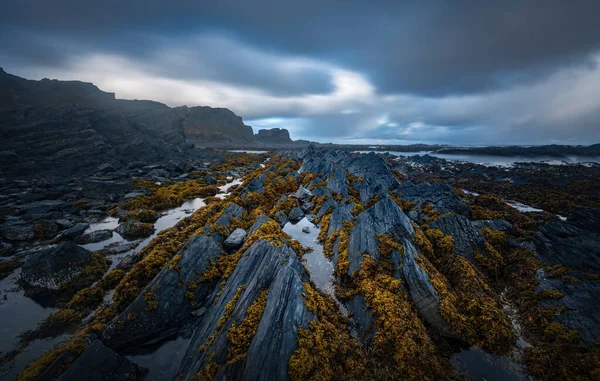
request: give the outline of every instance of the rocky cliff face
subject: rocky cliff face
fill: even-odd
[[[264,144],[272,144],[281,145],[292,144],[293,142],[290,138],[289,133],[286,129],[274,128],[269,130],[263,129],[264,130],[259,130],[256,136],[256,142]]]
[[[253,132],[251,127],[244,124],[241,118],[228,109],[222,108],[214,108],[206,107],[193,107],[189,108],[189,113],[183,121],[183,127],[186,138],[198,145],[229,144],[252,144],[254,140]]]
[[[268,144],[291,143],[286,130],[264,131],[255,138],[251,127],[244,124],[241,118],[228,109],[205,107],[185,107],[172,108],[158,102],[115,99],[115,94],[102,91],[92,84],[76,81],[63,81],[44,79],[40,81],[27,80],[7,73],[0,69],[0,171],[6,176],[34,176],[42,174],[50,174],[64,177],[84,172],[106,162],[126,164],[135,161],[156,162],[167,161],[176,156],[186,157],[192,144],[203,147],[210,146],[234,146],[253,147],[259,142]]]

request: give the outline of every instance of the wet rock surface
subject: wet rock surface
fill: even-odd
[[[548,301],[547,304],[564,306],[567,308],[557,316],[556,320],[564,324],[571,329],[579,330],[581,339],[589,343],[593,343],[600,338],[600,282],[590,275],[600,273],[600,224],[599,226],[600,211],[580,211],[569,216],[567,221],[560,221],[552,222],[542,227],[534,236],[534,242],[539,256],[550,265],[561,265],[573,270],[567,275],[576,280],[568,284],[556,278],[552,279],[545,278],[540,285],[540,290],[551,289],[557,289],[565,295],[558,301]]]
[[[140,381],[145,379],[147,371],[102,344],[101,340],[94,340],[87,348],[82,355],[77,358],[58,379],[63,381],[80,379],[78,380],[133,380]]]
[[[23,266],[21,275],[19,281],[25,289],[27,294],[38,298],[50,293],[61,291],[61,285],[70,280],[84,268],[89,262],[91,258],[91,252],[71,242],[65,242],[59,244],[42,247],[35,249],[35,252],[29,255],[26,262]]]
[[[192,288],[189,282],[196,281],[209,265],[222,251],[221,247],[209,236],[196,236],[187,243],[170,263],[156,277],[134,301],[110,323],[104,332],[105,343],[114,348],[123,348],[131,346],[159,342],[177,333],[179,329],[189,318],[195,305],[202,306],[205,299],[214,290],[215,282],[201,283]],[[128,316],[136,316],[132,321],[128,320]],[[186,296],[187,291],[192,293]]]
[[[145,373],[136,363],[150,367],[149,379],[303,379],[336,369],[338,374],[352,379],[356,370],[369,379],[401,378],[406,372],[433,379],[457,377],[450,358],[457,343],[499,360],[486,373],[522,375],[522,370],[506,372],[500,367],[520,362],[524,348],[516,348],[520,310],[509,313],[503,304],[515,291],[505,273],[534,265],[520,260],[534,256],[546,265],[570,267],[567,275],[577,280],[545,275],[542,266],[531,283],[539,294],[558,289],[564,296],[542,300],[541,305],[566,307],[551,320],[580,331],[583,344],[598,340],[598,281],[593,279],[600,269],[597,250],[600,217],[597,212],[579,210],[565,219],[529,217],[485,196],[463,193],[449,181],[410,181],[397,163],[383,155],[363,154],[315,148],[271,154],[261,167],[256,161],[211,172],[207,165],[174,160],[154,165],[142,162],[127,166],[103,162],[94,167],[103,185],[122,181],[134,171],[140,175],[131,188],[84,197],[82,182],[62,183],[43,195],[32,183],[11,183],[10,190],[32,189],[26,195],[10,196],[2,202],[23,206],[19,209],[40,215],[37,219],[14,215],[3,221],[2,242],[23,261],[22,280],[39,285],[57,285],[77,273],[91,253],[71,242],[113,241],[98,252],[111,256],[123,250],[115,271],[90,288],[100,294],[97,307],[77,328],[97,330],[98,340],[88,337],[89,346],[68,366],[55,360],[64,378],[145,378]],[[130,236],[123,227],[141,222],[147,206],[135,204],[129,209],[119,209],[112,200],[130,203],[158,193],[171,181],[181,184],[194,177],[205,187],[215,182],[221,190],[234,173],[249,174],[231,194],[200,201],[199,209],[142,242],[137,250],[118,236]],[[325,292],[310,282],[319,271],[308,271],[311,241],[319,240],[321,259],[329,265],[330,290]],[[20,250],[28,242],[9,239],[5,233],[13,227],[32,226],[34,238],[46,234],[54,244],[30,251]],[[63,235],[66,231],[111,212],[110,228],[79,226],[76,234]],[[59,248],[66,253],[65,260],[55,265],[40,254]],[[470,375],[478,375],[475,361],[457,369]],[[549,344],[534,336],[527,338],[535,349]],[[438,166],[437,159],[427,158],[414,165]],[[60,202],[45,202],[52,192]],[[157,225],[170,216],[162,212]],[[513,350],[520,351],[513,360],[508,358]],[[61,280],[50,277],[63,271]]]

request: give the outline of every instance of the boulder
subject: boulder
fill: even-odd
[[[0,241],[0,256],[7,256],[11,255],[13,251],[13,247],[11,244]]]
[[[109,239],[113,236],[113,232],[110,230],[98,230],[87,234],[80,236],[75,239],[75,242],[79,244],[85,244],[101,242]]]
[[[125,238],[140,238],[149,236],[154,233],[155,229],[153,223],[146,223],[135,220],[129,220],[116,227],[115,231]]]
[[[246,237],[246,231],[240,228],[237,228],[230,234],[224,242],[224,247],[231,250],[237,249],[242,246],[243,242]]]
[[[89,224],[87,223],[78,223],[72,227],[63,231],[59,234],[57,238],[60,239],[69,239],[73,238],[82,234],[89,228]]]
[[[289,221],[294,223],[300,221],[305,215],[304,211],[300,208],[298,207],[294,207],[290,212],[288,216]]]
[[[89,263],[92,253],[78,245],[71,242],[64,242],[59,244],[40,247],[36,248],[34,252],[27,256],[27,260],[22,267],[22,272],[19,279],[19,283],[24,287],[26,295],[33,296],[59,292],[62,284],[69,281],[76,275]]]
[[[309,201],[313,196],[313,194],[307,189],[302,186],[300,186],[300,187],[296,192],[294,195],[295,198],[301,201]]]

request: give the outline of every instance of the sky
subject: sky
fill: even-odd
[[[255,129],[279,127],[288,129],[293,139],[353,144],[392,144],[435,143],[468,145],[547,144],[591,144],[600,142],[600,0],[486,0],[357,1],[307,0],[193,0],[145,1],[123,0],[3,0],[0,15],[0,66],[9,73],[32,79],[51,78],[92,82],[105,91],[115,92],[118,98],[156,100],[172,106],[201,105],[229,108]]]

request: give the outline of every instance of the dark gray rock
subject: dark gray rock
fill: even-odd
[[[11,255],[13,251],[13,247],[11,244],[0,241],[0,256],[7,256]]]
[[[147,373],[147,369],[143,368],[103,345],[101,341],[96,339],[85,350],[67,369],[58,379],[60,381],[81,380],[100,381],[110,381],[125,380],[140,381],[145,379]]]
[[[269,221],[274,221],[265,215],[261,215],[260,217],[255,220],[252,226],[248,229],[247,236],[249,236],[253,233],[257,231],[263,224]]]
[[[258,143],[265,144],[285,145],[293,142],[289,136],[289,132],[285,129],[275,128],[270,129],[263,129],[259,130],[255,138]]]
[[[21,220],[11,218],[4,222],[1,227],[0,230],[1,233],[4,238],[9,241],[15,241],[20,242],[33,240],[35,236],[34,226]]]
[[[403,239],[404,252],[401,270],[408,292],[420,315],[430,324],[434,327],[442,334],[449,337],[455,337],[439,312],[440,301],[430,280],[426,272],[421,268],[417,262],[418,253],[412,242]],[[399,257],[398,253],[394,250],[392,257]]]
[[[26,295],[34,296],[48,293],[59,292],[61,289],[61,284],[69,281],[83,269],[89,262],[92,253],[78,245],[71,242],[62,242],[64,243],[37,248],[36,252],[28,256],[26,261],[22,268],[22,272],[19,279],[19,283],[24,287]]]
[[[70,207],[69,203],[59,200],[45,200],[43,201],[39,201],[23,205],[20,206],[21,212],[28,215],[35,216],[43,216],[53,211],[58,211]]]
[[[302,186],[300,186],[300,187],[296,192],[294,195],[295,198],[301,201],[305,202],[310,200],[313,196],[313,194],[307,189]]]
[[[273,216],[274,218],[282,227],[286,225],[285,224],[289,222],[288,216],[283,212],[284,211],[279,210]]]
[[[72,227],[63,231],[59,234],[57,238],[62,239],[68,239],[73,238],[82,234],[89,228],[89,224],[87,223],[78,223]]]
[[[516,235],[518,234],[518,230],[511,224],[507,221],[502,219],[496,219],[494,220],[483,220],[473,221],[474,226],[481,230],[481,229],[485,228],[489,228],[495,230],[504,232],[509,234]]]
[[[310,234],[310,227],[306,226],[302,228],[302,232],[306,234]]]
[[[298,207],[294,207],[290,212],[288,216],[289,221],[294,223],[300,221],[305,215],[304,211]]]
[[[350,263],[348,273],[350,275],[356,270],[358,270],[363,259],[363,254],[368,254],[374,258],[378,259],[377,243],[376,234],[392,234],[396,239],[409,238],[414,234],[414,229],[408,218],[393,200],[386,198],[377,202],[371,207],[359,215],[357,219],[358,223],[351,232],[348,247],[348,259]]]
[[[416,185],[409,181],[404,181],[398,188],[394,190],[403,200],[409,201],[417,203],[417,207],[421,207],[422,203],[430,203],[434,209],[442,213],[447,213],[452,212],[468,216],[470,215],[470,210],[456,195],[453,188],[447,182],[439,182],[432,184],[425,182]]]
[[[179,372],[184,380],[188,380],[206,365],[211,360],[224,365],[219,367],[215,379],[245,379],[284,380],[288,378],[287,374],[289,359],[297,346],[297,327],[306,327],[314,317],[306,308],[303,301],[303,282],[308,279],[298,259],[289,247],[285,246],[278,247],[260,239],[246,251],[228,280],[219,299],[214,301],[203,316],[198,321],[191,341]],[[244,360],[233,364],[227,364],[228,342],[227,335],[229,327],[234,323],[239,324],[246,315],[246,311],[262,290],[269,290],[265,309]],[[220,329],[216,326],[224,312],[226,307],[241,286],[243,290],[229,317]],[[204,352],[197,349],[206,343],[213,336],[212,344]]]
[[[59,219],[55,220],[55,221],[57,225],[58,225],[60,229],[67,229],[73,227],[73,223],[70,220],[66,219]]]
[[[346,221],[350,221],[354,218],[351,212],[352,205],[340,204],[334,208],[329,221],[329,226],[327,234],[328,237],[336,231],[343,227],[343,223]]]
[[[315,205],[311,203],[305,203],[301,205],[301,209],[306,213],[309,213],[314,209]]]
[[[236,204],[231,204],[224,210],[220,216],[215,222],[217,224],[223,226],[227,226],[231,223],[230,218],[237,218],[237,219],[241,218],[244,211],[242,207]]]
[[[454,240],[455,252],[457,254],[463,256],[475,264],[474,253],[477,250],[483,253],[483,245],[485,242],[485,238],[478,228],[474,224],[470,219],[458,214],[450,214],[438,218],[430,225],[433,227],[438,228],[446,235],[452,236]]]
[[[567,307],[555,319],[563,324],[569,329],[578,330],[583,341],[588,343],[592,343],[600,339],[600,281],[587,278],[586,274],[600,274],[600,229],[597,224],[600,219],[600,211],[578,211],[569,215],[567,221],[553,221],[543,226],[533,235],[537,253],[547,265],[561,265],[570,267],[574,271],[568,275],[577,279],[582,283],[576,284],[569,284],[558,279],[549,279],[543,278],[540,286],[541,290],[549,288],[557,289],[565,295],[562,299],[547,301],[546,304]]]
[[[114,233],[110,230],[98,230],[87,234],[80,236],[75,239],[75,242],[79,244],[84,244],[95,243],[107,240],[111,238]]]
[[[153,224],[149,223],[145,223],[135,220],[128,220],[120,225],[114,230],[122,236],[126,238],[141,238],[149,236],[155,231]]]
[[[130,191],[133,187],[132,183],[130,181],[114,180],[109,180],[91,177],[83,180],[82,183],[82,193],[84,197],[92,199],[99,199],[111,201],[117,201],[124,195]]]
[[[116,172],[117,170],[114,166],[109,163],[104,163],[97,167],[98,174],[99,173],[104,174]]]
[[[396,189],[399,185],[399,181],[394,177],[390,168],[380,156],[374,153],[370,153],[365,155],[361,155],[351,160],[347,167],[348,172],[352,173],[354,176],[372,180],[383,187],[385,189]]]
[[[246,237],[246,231],[240,228],[238,228],[234,230],[224,242],[224,247],[228,249],[237,249],[242,246],[243,243]]]
[[[329,200],[325,201],[317,213],[317,217],[320,217],[328,213],[332,208],[336,208],[337,207],[337,203],[336,201],[332,199],[327,199]]]
[[[175,334],[189,318],[193,310],[199,306],[203,306],[208,295],[212,293],[216,286],[216,282],[208,282],[198,283],[195,289],[188,289],[189,282],[198,279],[209,265],[211,261],[216,259],[222,252],[221,247],[210,237],[196,235],[179,252],[177,256],[162,270],[136,299],[108,325],[104,333],[105,343],[113,348],[122,348],[154,342],[158,342]],[[147,299],[156,301],[155,309],[149,306]],[[185,298],[185,293],[191,290],[194,299]],[[131,313],[137,317],[132,321],[128,321],[127,317]]]

